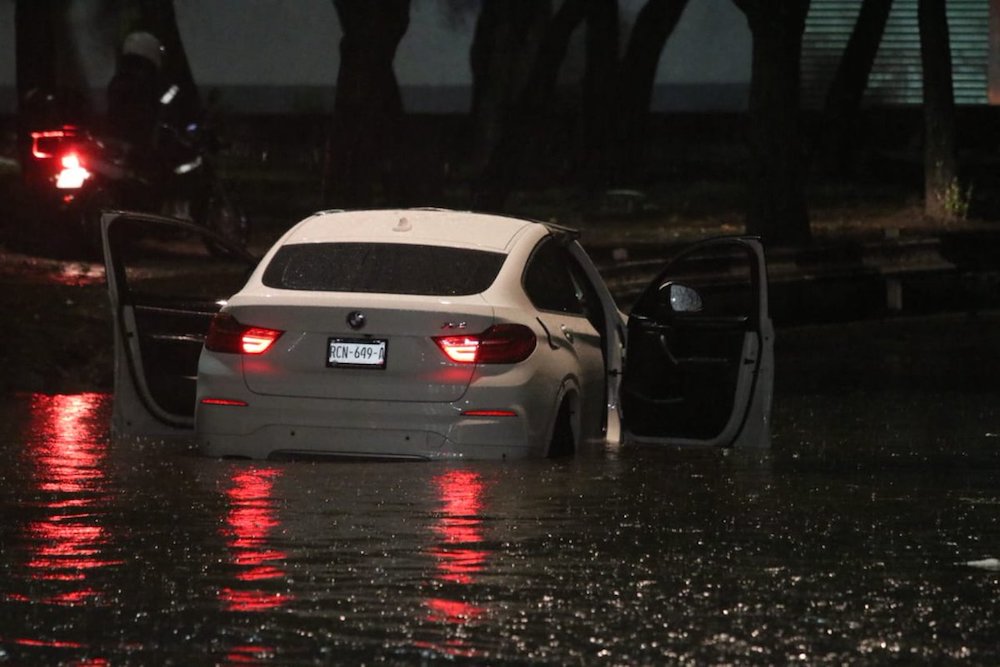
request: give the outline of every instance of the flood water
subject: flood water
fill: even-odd
[[[699,450],[615,449],[574,460],[501,463],[263,463],[201,459],[183,445],[115,443],[107,435],[111,396],[17,394],[0,405],[0,511],[0,606],[0,663],[19,665],[439,663],[480,664],[836,664],[866,662],[997,664],[1000,658],[1000,561],[1000,512],[1000,405],[989,337],[1000,329],[995,318],[978,330],[982,345],[953,334],[954,320],[924,322],[919,336],[905,325],[887,329],[820,328],[792,333],[780,353],[774,448],[766,454]]]

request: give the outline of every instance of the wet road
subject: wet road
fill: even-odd
[[[114,443],[107,438],[110,396],[18,394],[0,406],[0,440],[5,464],[1,472],[0,664],[329,664],[453,662],[469,664],[757,664],[930,663],[997,664],[1000,660],[1000,564],[986,559],[1000,558],[1000,408],[995,374],[1000,315],[989,313],[976,319],[944,318],[780,331],[774,450],[766,455],[689,450],[613,450],[574,461],[447,464],[272,464],[203,460],[180,445]]]

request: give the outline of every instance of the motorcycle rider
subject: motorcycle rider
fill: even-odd
[[[117,194],[120,202],[141,209],[149,208],[156,202],[170,200],[173,214],[183,217],[190,217],[189,203],[186,198],[178,199],[174,190],[179,186],[171,170],[185,150],[171,122],[177,119],[165,117],[174,111],[168,100],[177,92],[176,87],[168,87],[163,77],[165,50],[159,39],[149,32],[139,31],[129,34],[124,40],[115,73],[108,85],[107,134],[118,143],[133,178],[119,180]]]
[[[212,167],[211,152],[218,148],[207,141],[207,135],[197,123],[187,121],[198,108],[197,93],[184,93],[166,77],[167,66],[165,49],[159,39],[151,33],[139,30],[128,35],[123,43],[116,70],[107,87],[107,134],[118,154],[115,163],[125,167],[124,174],[116,176],[113,183],[112,206],[147,211],[198,222],[218,231],[239,243],[246,243],[247,220],[228,198],[221,196],[222,189],[217,175]]]
[[[160,101],[164,88],[161,80],[164,52],[161,42],[151,33],[139,31],[129,34],[124,41],[115,73],[108,85],[107,94],[108,109],[107,114],[109,134],[129,145],[132,152],[151,151],[155,148],[157,129],[160,119]]]

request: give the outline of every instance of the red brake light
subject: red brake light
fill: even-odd
[[[84,167],[79,155],[74,152],[69,152],[61,156],[60,163],[61,169],[57,176],[56,187],[60,189],[76,189],[82,187],[84,181],[90,177],[90,172]]]
[[[526,326],[518,324],[498,324],[490,327],[482,333],[477,335],[445,336],[432,338],[448,358],[457,363],[505,364],[516,363],[528,358],[537,345],[537,338],[534,332]]]
[[[477,336],[450,336],[448,337],[435,337],[432,338],[450,360],[460,363],[475,363],[478,350],[479,341]]]
[[[282,335],[283,331],[259,327],[253,327],[242,324],[231,315],[227,313],[219,313],[212,320],[205,342],[206,349],[216,352],[255,355],[264,353]]]

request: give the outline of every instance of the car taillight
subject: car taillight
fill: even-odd
[[[63,155],[60,160],[61,169],[57,175],[56,187],[60,189],[77,189],[81,187],[86,179],[90,177],[90,172],[84,167],[78,154],[74,152],[70,152]]]
[[[212,320],[205,342],[206,349],[215,352],[254,355],[261,354],[271,347],[274,342],[282,335],[283,331],[245,325],[241,323],[228,313],[219,313]]]
[[[443,336],[432,338],[448,358],[457,363],[472,363],[495,364],[516,363],[524,360],[535,350],[537,338],[534,332],[526,326],[518,324],[498,324],[490,327],[482,333],[477,335]]]

